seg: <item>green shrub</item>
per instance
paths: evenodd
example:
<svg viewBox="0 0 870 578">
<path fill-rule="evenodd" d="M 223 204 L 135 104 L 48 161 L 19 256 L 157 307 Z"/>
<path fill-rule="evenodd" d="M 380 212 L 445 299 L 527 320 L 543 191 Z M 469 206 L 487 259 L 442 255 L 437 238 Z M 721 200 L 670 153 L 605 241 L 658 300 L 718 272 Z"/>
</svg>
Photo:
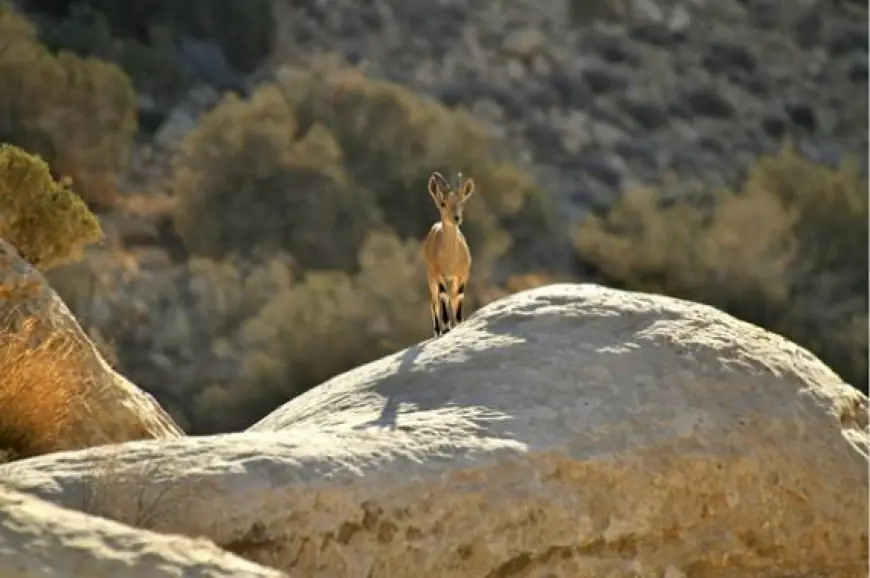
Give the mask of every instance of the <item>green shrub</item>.
<svg viewBox="0 0 870 578">
<path fill-rule="evenodd" d="M 117 66 L 99 60 L 79 57 L 63 52 L 54 57 L 38 43 L 34 29 L 26 20 L 0 4 L 0 142 L 8 142 L 40 155 L 48 162 L 54 175 L 70 176 L 86 202 L 97 206 L 110 204 L 116 193 L 117 176 L 125 169 L 131 140 L 136 128 L 136 97 L 129 80 Z"/>
<path fill-rule="evenodd" d="M 579 226 L 576 237 L 577 254 L 581 260 L 594 265 L 610 280 L 631 289 L 662 293 L 710 304 L 741 318 L 782 334 L 813 351 L 855 387 L 867 388 L 867 337 L 868 213 L 867 182 L 851 160 L 837 170 L 806 161 L 787 145 L 778 156 L 761 160 L 749 175 L 740 192 L 717 191 L 711 215 L 684 201 L 664 207 L 650 189 L 630 190 L 608 215 L 591 217 Z"/>
<path fill-rule="evenodd" d="M 294 114 L 276 86 L 265 86 L 248 102 L 230 94 L 201 121 L 200 125 L 186 140 L 182 156 L 171 176 L 171 187 L 179 200 L 175 221 L 177 230 L 188 248 L 198 254 L 219 258 L 235 252 L 248 255 L 264 250 L 275 251 L 286 249 L 304 269 L 352 268 L 366 232 L 381 221 L 380 210 L 354 184 L 344 170 L 341 150 L 330 134 L 321 126 L 314 126 L 302 134 Z"/>
<path fill-rule="evenodd" d="M 302 70 L 289 68 L 282 71 L 281 81 L 303 127 L 322 122 L 334 135 L 344 153 L 347 171 L 372 194 L 384 212 L 387 222 L 403 238 L 421 238 L 438 215 L 425 189 L 426 180 L 434 169 L 449 175 L 460 171 L 476 180 L 478 192 L 468 206 L 469 221 L 463 228 L 479 255 L 498 256 L 508 248 L 510 239 L 502 233 L 509 221 L 542 236 L 550 234 L 553 226 L 545 193 L 537 188 L 529 176 L 513 167 L 495 160 L 486 128 L 463 111 L 449 109 L 398 84 L 370 79 L 355 69 L 329 68 Z"/>
<path fill-rule="evenodd" d="M 88 3 L 72 3 L 65 18 L 44 18 L 39 25 L 39 38 L 51 52 L 68 51 L 80 56 L 100 59 L 118 64 L 129 76 L 138 91 L 161 99 L 174 99 L 189 86 L 175 47 L 171 31 L 164 26 L 148 25 L 146 38 L 126 37 L 115 37 L 106 16 Z"/>
<path fill-rule="evenodd" d="M 231 357 L 241 361 L 241 372 L 235 380 L 211 383 L 195 397 L 193 415 L 204 432 L 235 430 L 248 426 L 282 403 L 337 374 L 427 338 L 430 332 L 423 272 L 419 259 L 420 244 L 415 241 L 403 242 L 391 233 L 375 232 L 368 236 L 360 251 L 361 272 L 352 276 L 340 271 L 311 272 L 287 289 L 276 293 L 270 302 L 243 323 L 238 333 L 230 337 L 220 348 L 232 352 Z"/>
<path fill-rule="evenodd" d="M 219 257 L 236 248 L 244 251 L 281 247 L 291 253 L 305 269 L 339 267 L 350 270 L 365 232 L 384 223 L 402 239 L 422 239 L 439 214 L 426 192 L 426 180 L 433 169 L 448 173 L 462 171 L 476 180 L 479 192 L 469 204 L 467 224 L 462 227 L 474 249 L 476 272 L 485 277 L 490 265 L 510 247 L 512 235 L 519 240 L 514 253 L 521 254 L 528 239 L 555 238 L 555 229 L 546 196 L 523 171 L 494 161 L 485 130 L 464 113 L 450 110 L 394 84 L 367 79 L 356 71 L 341 69 L 315 72 L 287 69 L 280 84 L 265 85 L 247 102 L 231 96 L 202 120 L 199 128 L 191 134 L 172 177 L 172 188 L 179 199 L 176 228 L 190 250 Z"/>
<path fill-rule="evenodd" d="M 82 248 L 102 238 L 102 232 L 98 221 L 85 204 L 69 187 L 67 182 L 54 182 L 45 162 L 37 157 L 11 145 L 0 145 L 0 237 L 13 245 L 23 257 L 42 270 L 79 258 Z"/>
</svg>

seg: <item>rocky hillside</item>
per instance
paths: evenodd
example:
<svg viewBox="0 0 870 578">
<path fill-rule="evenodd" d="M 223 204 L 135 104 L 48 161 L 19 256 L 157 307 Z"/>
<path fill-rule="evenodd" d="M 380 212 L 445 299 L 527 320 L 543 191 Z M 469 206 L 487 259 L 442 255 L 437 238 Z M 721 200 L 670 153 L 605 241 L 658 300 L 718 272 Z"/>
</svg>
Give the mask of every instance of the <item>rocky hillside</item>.
<svg viewBox="0 0 870 578">
<path fill-rule="evenodd" d="M 465 106 L 487 125 L 505 150 L 534 169 L 545 186 L 565 200 L 573 215 L 612 204 L 621 189 L 633 183 L 662 182 L 667 175 L 733 185 L 758 156 L 778 150 L 784 138 L 793 138 L 808 158 L 837 165 L 849 152 L 867 158 L 867 4 L 847 1 L 702 0 L 546 1 L 504 0 L 474 3 L 451 0 L 420 4 L 392 0 L 328 3 L 273 0 L 270 15 L 260 1 L 251 1 L 247 21 L 258 20 L 248 33 L 229 40 L 215 32 L 207 39 L 181 34 L 164 56 L 179 70 L 173 98 L 160 98 L 165 91 L 141 81 L 140 112 L 149 127 L 172 123 L 172 134 L 192 128 L 197 113 L 217 102 L 202 86 L 245 93 L 267 78 L 276 63 L 306 64 L 319 55 L 332 55 L 361 68 L 370 76 L 402 84 L 451 106 Z M 76 2 L 31 1 L 24 3 L 54 39 L 63 14 L 69 27 L 86 18 L 75 11 Z M 109 34 L 131 34 L 109 14 Z M 187 95 L 177 89 L 192 83 L 201 87 Z M 153 40 L 143 45 L 156 54 L 160 46 Z M 178 99 L 182 114 L 169 114 Z M 126 66 L 136 78 L 136 64 Z"/>
<path fill-rule="evenodd" d="M 505 0 L 474 3 L 451 0 L 418 4 L 396 0 L 326 3 L 277 1 L 279 55 L 302 63 L 314 54 L 337 52 L 371 74 L 410 86 L 451 106 L 464 105 L 489 124 L 495 134 L 539 171 L 542 181 L 567 202 L 573 214 L 611 204 L 621 188 L 633 183 L 659 182 L 669 174 L 716 184 L 733 183 L 759 155 L 776 151 L 785 137 L 795 138 L 803 152 L 812 159 L 837 165 L 849 151 L 867 157 L 867 5 L 857 2 L 780 2 L 768 0 L 582 2 Z"/>
</svg>

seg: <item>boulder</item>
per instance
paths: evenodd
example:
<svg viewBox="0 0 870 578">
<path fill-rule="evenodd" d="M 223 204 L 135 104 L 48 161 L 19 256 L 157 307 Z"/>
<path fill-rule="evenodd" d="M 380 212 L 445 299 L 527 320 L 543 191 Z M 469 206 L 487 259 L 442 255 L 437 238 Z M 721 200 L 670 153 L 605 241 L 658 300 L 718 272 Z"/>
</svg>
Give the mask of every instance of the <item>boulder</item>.
<svg viewBox="0 0 870 578">
<path fill-rule="evenodd" d="M 110 367 L 42 274 L 21 257 L 11 245 L 0 239 L 0 384 L 0 452 L 7 454 L 7 459 L 139 439 L 180 437 L 183 432 L 149 394 L 145 393 Z"/>
<path fill-rule="evenodd" d="M 665 297 L 583 285 L 558 284 L 519 293 L 485 306 L 450 333 L 349 371 L 294 399 L 241 434 L 140 442 L 32 458 L 0 469 L 15 487 L 52 501 L 162 531 L 209 537 L 221 546 L 260 563 L 312 578 L 597 577 L 865 576 L 867 548 L 867 397 L 847 384 L 809 352 L 783 338 L 706 306 Z"/>
<path fill-rule="evenodd" d="M 162 578 L 235 578 L 243 576 L 253 578 L 280 578 L 286 575 L 276 570 L 262 567 L 221 550 L 208 540 L 162 535 L 127 527 L 116 522 L 92 517 L 55 506 L 30 496 L 0 488 L 0 575 L 4 578 Z"/>
</svg>

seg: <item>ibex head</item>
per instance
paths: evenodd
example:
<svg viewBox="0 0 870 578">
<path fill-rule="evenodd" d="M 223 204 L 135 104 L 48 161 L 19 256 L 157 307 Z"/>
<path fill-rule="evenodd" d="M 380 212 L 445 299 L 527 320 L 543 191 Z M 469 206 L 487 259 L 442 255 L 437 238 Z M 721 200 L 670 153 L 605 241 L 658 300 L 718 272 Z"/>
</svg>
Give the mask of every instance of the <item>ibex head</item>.
<svg viewBox="0 0 870 578">
<path fill-rule="evenodd" d="M 437 170 L 430 177 L 428 183 L 428 190 L 440 212 L 443 223 L 459 226 L 462 222 L 465 203 L 474 192 L 475 186 L 473 179 L 469 178 L 463 181 L 461 172 L 458 176 L 458 185 L 455 189 Z"/>
</svg>

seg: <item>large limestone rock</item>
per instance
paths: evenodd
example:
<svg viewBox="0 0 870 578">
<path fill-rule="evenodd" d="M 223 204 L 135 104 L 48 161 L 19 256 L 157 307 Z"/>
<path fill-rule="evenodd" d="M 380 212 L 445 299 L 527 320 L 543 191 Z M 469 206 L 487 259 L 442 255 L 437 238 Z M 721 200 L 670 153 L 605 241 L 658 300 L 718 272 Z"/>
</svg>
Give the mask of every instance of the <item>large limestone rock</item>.
<svg viewBox="0 0 870 578">
<path fill-rule="evenodd" d="M 0 240 L 0 452 L 12 453 L 12 457 L 31 456 L 57 451 L 82 448 L 103 444 L 150 438 L 175 438 L 184 434 L 155 400 L 112 369 L 96 349 L 61 299 L 48 284 L 42 274 L 24 260 L 10 244 Z"/>
<path fill-rule="evenodd" d="M 17 487 L 71 507 L 81 507 L 132 523 L 144 519 L 153 529 L 211 537 L 217 544 L 254 560 L 307 577 L 436 578 L 540 578 L 865 576 L 867 547 L 867 400 L 808 352 L 782 338 L 704 306 L 657 296 L 616 291 L 589 285 L 554 285 L 510 296 L 479 311 L 453 332 L 340 375 L 285 405 L 242 434 L 132 443 L 26 460 L 0 469 Z"/>
<path fill-rule="evenodd" d="M 262 567 L 221 550 L 207 540 L 163 535 L 127 527 L 112 521 L 92 517 L 58 507 L 19 493 L 0 488 L 0 575 L 4 578 L 177 578 L 280 578 L 286 575 L 276 570 Z"/>
</svg>

